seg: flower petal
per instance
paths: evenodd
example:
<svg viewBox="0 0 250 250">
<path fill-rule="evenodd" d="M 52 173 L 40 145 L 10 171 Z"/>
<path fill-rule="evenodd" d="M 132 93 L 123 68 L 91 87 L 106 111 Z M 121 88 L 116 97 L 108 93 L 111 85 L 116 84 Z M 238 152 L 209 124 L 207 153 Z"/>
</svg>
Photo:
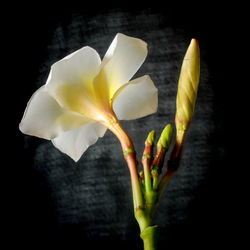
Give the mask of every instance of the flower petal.
<svg viewBox="0 0 250 250">
<path fill-rule="evenodd" d="M 93 123 L 89 123 L 78 128 L 63 133 L 59 136 L 53 139 L 52 142 L 56 148 L 57 148 L 64 153 L 71 157 L 74 161 L 78 161 L 83 153 L 86 151 L 89 146 L 94 144 L 96 142 L 98 138 L 103 136 L 105 133 L 107 129 L 104 125 L 103 125 L 99 123 L 95 122 Z"/>
<path fill-rule="evenodd" d="M 46 87 L 51 96 L 55 98 L 61 106 L 67 108 L 70 104 L 71 99 L 65 99 L 61 94 L 61 88 L 67 88 L 67 89 L 71 86 L 78 91 L 83 93 L 86 95 L 82 99 L 92 100 L 92 84 L 93 80 L 98 73 L 101 62 L 101 60 L 97 52 L 93 49 L 89 47 L 83 47 L 59 61 L 52 65 L 50 73 L 48 79 L 46 83 Z"/>
<path fill-rule="evenodd" d="M 61 108 L 59 104 L 49 95 L 44 86 L 41 86 L 32 96 L 30 100 L 27 105 L 26 109 L 19 127 L 22 132 L 26 134 L 35 136 L 46 139 L 51 139 L 57 136 L 62 132 L 81 126 L 87 123 L 91 120 L 74 112 L 72 112 Z"/>
<path fill-rule="evenodd" d="M 119 120 L 128 120 L 140 118 L 156 112 L 158 105 L 158 91 L 150 77 L 146 75 L 146 76 L 141 77 L 129 82 L 117 91 L 113 98 L 113 108 Z"/>
<path fill-rule="evenodd" d="M 112 97 L 117 90 L 124 84 L 128 82 L 137 71 L 145 60 L 147 53 L 147 44 L 143 41 L 139 39 L 131 37 L 118 33 L 114 39 L 106 53 L 104 58 L 102 62 L 102 67 L 106 74 L 108 85 L 109 83 L 109 96 Z"/>
</svg>

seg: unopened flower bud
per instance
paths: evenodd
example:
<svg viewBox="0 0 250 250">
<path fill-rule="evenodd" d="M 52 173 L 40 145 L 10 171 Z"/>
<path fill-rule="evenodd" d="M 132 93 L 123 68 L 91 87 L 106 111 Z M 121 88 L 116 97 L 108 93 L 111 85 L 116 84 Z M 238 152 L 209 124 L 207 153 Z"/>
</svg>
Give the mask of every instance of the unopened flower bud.
<svg viewBox="0 0 250 250">
<path fill-rule="evenodd" d="M 171 143 L 173 132 L 172 126 L 169 123 L 163 130 L 157 144 L 157 150 L 156 155 L 153 161 L 151 168 L 151 173 L 152 177 L 156 176 L 156 172 L 158 176 L 161 172 L 164 161 L 164 159 L 165 155 L 168 150 Z"/>
<path fill-rule="evenodd" d="M 175 120 L 177 132 L 179 130 L 184 130 L 184 131 L 188 129 L 192 119 L 195 107 L 196 100 L 200 74 L 200 55 L 199 46 L 197 40 L 192 39 L 190 44 L 185 55 L 182 66 L 179 79 L 177 96 L 176 103 L 176 115 Z"/>
<path fill-rule="evenodd" d="M 148 135 L 147 140 L 146 138 L 145 144 L 148 143 L 151 145 L 154 145 L 155 143 L 156 138 L 155 131 L 156 130 L 152 130 Z"/>
<path fill-rule="evenodd" d="M 172 124 L 168 124 L 164 129 L 162 132 L 157 144 L 157 148 L 161 148 L 162 147 L 167 151 L 170 145 L 173 133 L 173 129 L 171 125 Z"/>
</svg>

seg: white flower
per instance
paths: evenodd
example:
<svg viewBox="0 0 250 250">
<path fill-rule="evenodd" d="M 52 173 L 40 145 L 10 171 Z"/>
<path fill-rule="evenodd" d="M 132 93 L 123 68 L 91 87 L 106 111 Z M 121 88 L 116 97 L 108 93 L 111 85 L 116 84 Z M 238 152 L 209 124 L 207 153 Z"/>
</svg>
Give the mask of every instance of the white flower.
<svg viewBox="0 0 250 250">
<path fill-rule="evenodd" d="M 122 34 L 117 34 L 105 55 L 102 61 L 96 51 L 89 47 L 84 47 L 78 50 L 52 65 L 50 73 L 46 83 L 34 93 L 27 105 L 25 112 L 19 127 L 23 133 L 51 140 L 55 147 L 77 161 L 88 147 L 96 142 L 98 138 L 103 136 L 108 128 L 112 127 L 112 124 L 120 119 L 127 120 L 139 118 L 150 114 L 156 112 L 158 103 L 158 92 L 149 76 L 144 76 L 130 81 L 131 77 L 135 74 L 145 59 L 147 54 L 147 47 L 146 43 L 139 39 L 130 37 Z"/>
</svg>

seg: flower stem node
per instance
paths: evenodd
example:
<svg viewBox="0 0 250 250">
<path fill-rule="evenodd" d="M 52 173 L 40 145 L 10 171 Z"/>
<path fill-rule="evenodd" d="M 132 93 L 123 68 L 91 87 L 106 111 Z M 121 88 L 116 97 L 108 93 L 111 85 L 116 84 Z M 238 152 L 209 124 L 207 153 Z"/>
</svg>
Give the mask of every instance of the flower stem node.
<svg viewBox="0 0 250 250">
<path fill-rule="evenodd" d="M 135 150 L 132 148 L 130 148 L 128 149 L 123 152 L 124 156 L 125 159 L 127 155 L 131 153 L 135 153 Z"/>
<path fill-rule="evenodd" d="M 153 157 L 149 154 L 143 154 L 142 159 L 151 159 Z"/>
<path fill-rule="evenodd" d="M 159 167 L 157 166 L 152 166 L 151 175 L 153 179 L 156 177 L 158 177 L 159 173 Z"/>
<path fill-rule="evenodd" d="M 140 237 L 142 238 L 144 245 L 144 250 L 155 250 L 157 249 L 157 245 L 159 234 L 159 227 L 156 225 L 152 226 L 148 226 L 142 233 L 141 231 Z"/>
<path fill-rule="evenodd" d="M 143 179 L 144 181 L 144 171 L 142 169 L 139 173 L 139 175 L 142 181 Z"/>
</svg>

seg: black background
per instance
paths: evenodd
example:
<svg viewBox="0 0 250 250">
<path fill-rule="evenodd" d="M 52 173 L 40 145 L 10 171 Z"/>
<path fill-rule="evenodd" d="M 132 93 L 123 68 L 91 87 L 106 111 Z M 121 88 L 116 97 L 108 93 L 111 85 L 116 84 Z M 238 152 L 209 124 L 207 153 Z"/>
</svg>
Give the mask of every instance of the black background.
<svg viewBox="0 0 250 250">
<path fill-rule="evenodd" d="M 22 6 L 22 11 L 8 11 L 9 22 L 14 21 L 7 30 L 5 37 L 10 48 L 10 55 L 7 65 L 14 65 L 15 70 L 7 73 L 12 79 L 13 92 L 15 117 L 11 125 L 15 151 L 9 150 L 8 156 L 11 160 L 8 167 L 10 174 L 5 187 L 7 191 L 7 230 L 9 243 L 16 243 L 20 246 L 33 247 L 45 246 L 59 248 L 66 247 L 72 249 L 89 249 L 88 244 L 116 249 L 122 247 L 133 249 L 142 249 L 142 243 L 139 237 L 139 229 L 133 215 L 129 174 L 117 140 L 109 131 L 95 145 L 91 146 L 76 164 L 68 157 L 60 152 L 48 141 L 24 135 L 17 129 L 29 98 L 36 89 L 45 83 L 51 64 L 83 46 L 89 45 L 97 50 L 102 58 L 117 32 L 140 38 L 148 43 L 149 55 L 135 77 L 149 73 L 159 90 L 159 108 L 157 114 L 137 120 L 122 122 L 123 126 L 134 141 L 138 157 L 142 154 L 144 141 L 149 131 L 155 129 L 158 135 L 167 123 L 173 123 L 175 110 L 175 100 L 178 78 L 182 60 L 191 38 L 199 39 L 201 54 L 201 77 L 195 115 L 187 139 L 182 163 L 179 171 L 167 187 L 156 215 L 156 222 L 161 228 L 159 249 L 179 249 L 186 247 L 201 249 L 217 246 L 223 249 L 230 244 L 241 244 L 236 238 L 239 229 L 235 226 L 238 216 L 236 211 L 239 194 L 236 190 L 232 176 L 235 151 L 230 135 L 231 114 L 236 112 L 231 98 L 234 90 L 231 84 L 233 80 L 230 74 L 234 69 L 230 60 L 235 52 L 232 47 L 239 31 L 235 18 L 239 13 L 234 6 L 213 6 L 201 3 L 192 5 L 124 8 L 79 6 L 59 8 L 45 8 L 39 4 L 30 8 Z"/>
</svg>

